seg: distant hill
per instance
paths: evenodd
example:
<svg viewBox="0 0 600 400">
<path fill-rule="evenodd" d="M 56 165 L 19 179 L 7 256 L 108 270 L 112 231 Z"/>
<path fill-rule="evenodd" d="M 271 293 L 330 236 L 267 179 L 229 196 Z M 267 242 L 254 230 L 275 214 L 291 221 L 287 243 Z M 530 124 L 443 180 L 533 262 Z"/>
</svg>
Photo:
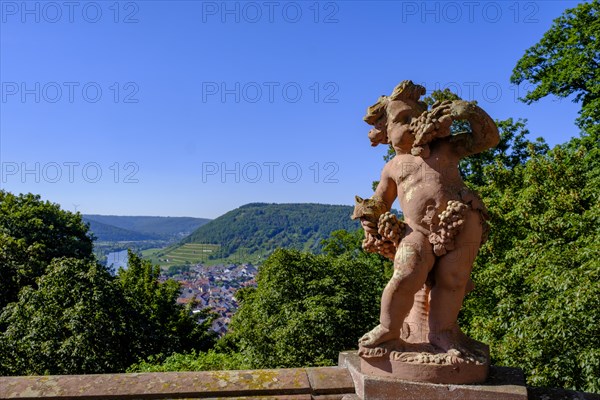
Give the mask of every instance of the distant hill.
<svg viewBox="0 0 600 400">
<path fill-rule="evenodd" d="M 85 222 L 89 223 L 90 229 L 98 241 L 133 241 L 154 240 L 158 240 L 161 238 L 156 235 L 150 235 L 125 229 L 93 220 L 84 218 Z"/>
<path fill-rule="evenodd" d="M 89 223 L 91 231 L 95 234 L 99 241 L 132 241 L 155 240 L 166 240 L 183 237 L 210 221 L 209 219 L 188 217 L 167 217 L 145 216 L 125 216 L 103 215 L 83 215 L 83 220 Z"/>
<path fill-rule="evenodd" d="M 315 204 L 279 204 L 251 203 L 233 210 L 200 227 L 190 235 L 182 240 L 181 244 L 190 243 L 216 244 L 220 246 L 220 257 L 226 257 L 239 251 L 244 254 L 265 253 L 281 247 L 290 248 L 314 252 L 321 252 L 321 240 L 329 237 L 331 232 L 340 229 L 353 230 L 358 229 L 359 223 L 350 219 L 353 210 L 352 206 Z"/>
</svg>

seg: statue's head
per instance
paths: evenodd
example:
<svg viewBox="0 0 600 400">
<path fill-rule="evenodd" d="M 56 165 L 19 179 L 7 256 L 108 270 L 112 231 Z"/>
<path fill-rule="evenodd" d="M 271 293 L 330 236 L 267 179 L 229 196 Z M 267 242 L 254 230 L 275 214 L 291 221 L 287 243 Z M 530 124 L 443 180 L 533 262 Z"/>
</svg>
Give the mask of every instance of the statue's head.
<svg viewBox="0 0 600 400">
<path fill-rule="evenodd" d="M 427 105 L 418 99 L 426 92 L 424 87 L 420 85 L 415 85 L 411 80 L 405 80 L 395 87 L 390 96 L 381 96 L 376 103 L 368 108 L 364 121 L 373 126 L 368 135 L 372 145 L 385 144 L 397 142 L 399 144 L 412 140 L 409 134 L 405 134 L 408 130 L 411 119 L 418 116 L 422 113 L 427 110 Z"/>
</svg>

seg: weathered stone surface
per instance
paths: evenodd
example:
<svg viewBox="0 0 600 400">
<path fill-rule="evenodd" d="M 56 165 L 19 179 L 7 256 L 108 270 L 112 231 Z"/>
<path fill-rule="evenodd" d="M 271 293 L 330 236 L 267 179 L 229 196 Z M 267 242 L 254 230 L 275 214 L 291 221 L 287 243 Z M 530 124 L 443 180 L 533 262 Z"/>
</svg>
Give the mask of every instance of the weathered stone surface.
<svg viewBox="0 0 600 400">
<path fill-rule="evenodd" d="M 361 364 L 361 371 L 367 375 L 387 377 L 393 378 L 400 377 L 404 380 L 420 382 L 447 384 L 459 384 L 482 383 L 488 379 L 489 364 L 463 363 L 455 364 L 447 363 L 443 364 L 423 363 L 406 362 L 401 360 L 395 360 L 387 358 L 372 358 L 362 359 Z"/>
<path fill-rule="evenodd" d="M 541 400 L 600 400 L 600 395 L 550 388 L 525 388 L 523 376 L 520 370 L 514 368 L 492 367 L 487 381 L 481 385 L 434 385 L 368 376 L 361 372 L 359 358 L 356 351 L 340 353 L 339 367 L 245 371 L 228 371 L 172 373 L 116 374 L 94 375 L 27 377 L 0 377 L 0 399 L 189 399 L 215 400 L 220 399 L 243 400 L 254 399 L 277 400 L 356 400 L 365 399 L 364 394 L 366 389 L 367 399 L 442 399 L 446 400 L 461 399 L 518 399 Z"/>
<path fill-rule="evenodd" d="M 356 352 L 345 352 L 340 354 L 339 362 L 341 366 L 346 366 L 354 380 L 356 393 L 359 398 L 365 400 L 373 400 L 394 399 L 419 400 L 423 399 L 434 400 L 495 400 L 499 399 L 506 400 L 527 400 L 527 391 L 522 373 L 518 369 L 501 367 L 491 367 L 489 378 L 485 383 L 477 385 L 472 384 L 468 385 L 435 384 L 427 383 L 406 381 L 398 379 L 363 374 L 361 370 L 361 361 Z"/>
<path fill-rule="evenodd" d="M 361 359 L 356 351 L 348 351 L 344 352 L 340 352 L 338 359 L 338 365 L 341 367 L 347 368 L 353 380 L 354 384 L 355 393 L 360 399 L 364 399 L 364 381 L 365 375 L 361 371 L 360 364 L 361 366 Z"/>
<path fill-rule="evenodd" d="M 335 394 L 354 393 L 354 384 L 351 376 L 347 368 L 337 367 L 323 367 L 321 368 L 311 368 L 307 369 L 307 375 L 311 386 L 315 395 L 326 395 Z"/>
<path fill-rule="evenodd" d="M 327 395 L 314 395 L 312 396 L 312 400 L 341 400 L 348 394 L 331 394 Z"/>
<path fill-rule="evenodd" d="M 156 373 L 83 375 L 11 377 L 0 377 L 0 399 L 119 399 L 202 398 L 206 399 L 217 398 L 311 399 L 315 398 L 323 400 L 340 399 L 345 394 L 354 392 L 348 370 L 331 366 L 330 368 L 233 371 L 182 372 Z"/>
<path fill-rule="evenodd" d="M 230 400 L 313 400 L 316 398 L 307 394 L 301 395 L 295 395 L 257 396 L 233 397 L 213 397 L 209 398 L 199 397 L 191 397 L 181 398 L 182 400 L 189 399 L 196 399 L 201 398 L 204 400 L 221 400 L 225 399 Z M 141 399 L 146 399 L 151 397 L 140 396 L 142 397 L 135 397 Z M 174 397 L 169 397 L 170 400 Z"/>
<path fill-rule="evenodd" d="M 527 400 L 527 391 L 525 387 L 517 387 L 513 385 L 505 386 L 469 385 L 455 385 L 433 384 L 395 380 L 391 378 L 377 377 L 370 377 L 365 380 L 364 385 L 365 400 L 401 399 L 410 400 L 422 400 L 420 399 L 441 400 Z"/>
</svg>

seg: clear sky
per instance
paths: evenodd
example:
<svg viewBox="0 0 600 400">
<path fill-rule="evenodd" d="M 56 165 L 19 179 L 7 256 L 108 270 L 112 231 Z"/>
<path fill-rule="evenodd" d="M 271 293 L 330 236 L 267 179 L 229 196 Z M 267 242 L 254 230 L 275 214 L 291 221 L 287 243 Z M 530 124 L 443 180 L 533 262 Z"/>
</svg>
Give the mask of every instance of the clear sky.
<svg viewBox="0 0 600 400">
<path fill-rule="evenodd" d="M 195 1 L 1 1 L 0 42 L 0 186 L 12 192 L 34 192 L 68 210 L 99 214 L 215 217 L 248 202 L 310 202 L 352 205 L 355 193 L 368 198 L 372 181 L 379 177 L 385 147 L 370 148 L 363 116 L 367 107 L 405 78 L 424 85 L 430 91 L 448 86 L 467 100 L 476 100 L 494 118 L 527 118 L 532 138 L 542 136 L 552 146 L 579 134 L 574 124 L 579 106 L 567 100 L 547 99 L 529 106 L 515 100 L 527 88 L 510 85 L 509 76 L 518 59 L 547 32 L 553 20 L 578 2 L 562 1 L 442 1 L 438 2 L 408 1 L 263 1 L 249 2 Z"/>
</svg>

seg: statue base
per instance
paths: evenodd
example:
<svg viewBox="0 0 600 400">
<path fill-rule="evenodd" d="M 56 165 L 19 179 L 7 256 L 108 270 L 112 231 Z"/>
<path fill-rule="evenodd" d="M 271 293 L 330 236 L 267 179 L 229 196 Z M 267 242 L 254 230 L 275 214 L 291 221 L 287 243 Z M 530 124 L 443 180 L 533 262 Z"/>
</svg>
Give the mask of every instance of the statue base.
<svg viewBox="0 0 600 400">
<path fill-rule="evenodd" d="M 488 375 L 486 381 L 478 384 L 454 384 L 432 383 L 421 381 L 409 381 L 389 376 L 373 375 L 368 373 L 368 369 L 374 367 L 368 362 L 364 363 L 355 351 L 353 352 L 342 352 L 339 356 L 339 365 L 348 369 L 354 382 L 356 394 L 343 396 L 345 400 L 379 400 L 396 399 L 415 400 L 419 399 L 438 400 L 466 399 L 489 400 L 527 400 L 527 390 L 522 372 L 516 368 L 487 366 Z M 385 364 L 384 358 L 378 361 Z M 388 361 L 391 367 L 392 361 Z M 367 370 L 363 370 L 363 364 Z"/>
<path fill-rule="evenodd" d="M 361 358 L 361 369 L 364 374 L 375 376 L 388 377 L 410 381 L 444 384 L 471 384 L 485 382 L 488 376 L 490 362 L 488 345 L 477 342 L 476 350 L 468 352 L 464 350 L 462 352 L 453 349 L 446 353 L 436 352 L 428 345 L 411 345 L 415 347 L 409 351 L 403 350 L 394 350 L 394 345 L 372 348 L 360 348 L 358 353 Z"/>
</svg>

